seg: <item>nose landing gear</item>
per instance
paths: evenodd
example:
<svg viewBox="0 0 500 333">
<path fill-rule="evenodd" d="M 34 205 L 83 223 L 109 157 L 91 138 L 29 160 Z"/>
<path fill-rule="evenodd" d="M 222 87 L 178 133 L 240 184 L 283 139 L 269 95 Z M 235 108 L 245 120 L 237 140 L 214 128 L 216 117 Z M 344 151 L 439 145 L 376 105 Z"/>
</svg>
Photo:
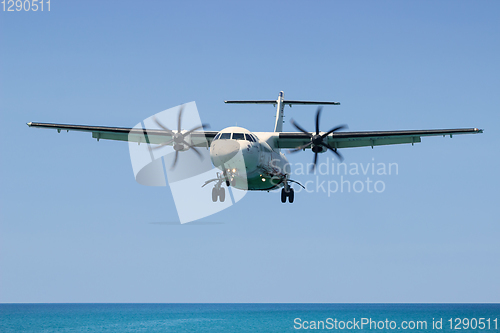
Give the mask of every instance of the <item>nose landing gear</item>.
<svg viewBox="0 0 500 333">
<path fill-rule="evenodd" d="M 284 188 L 282 189 L 281 194 L 281 201 L 282 203 L 286 203 L 288 197 L 289 204 L 294 202 L 294 189 L 289 187 L 288 191 Z"/>
<path fill-rule="evenodd" d="M 212 200 L 213 202 L 217 202 L 217 199 L 219 199 L 221 203 L 225 201 L 225 189 L 222 187 L 216 185 L 216 186 L 213 187 L 212 192 Z"/>
<path fill-rule="evenodd" d="M 294 180 L 288 179 L 289 178 L 284 178 L 282 182 L 283 182 L 283 187 L 281 193 L 281 201 L 282 203 L 286 203 L 288 197 L 288 203 L 293 203 L 294 201 L 294 191 L 292 187 L 291 189 L 290 182 L 295 183 L 305 189 L 305 187 L 300 183 Z"/>
<path fill-rule="evenodd" d="M 225 189 L 223 186 L 224 183 L 226 183 L 226 186 L 230 186 L 229 180 L 227 179 L 225 174 L 217 173 L 217 178 L 211 179 L 205 182 L 206 183 L 201 186 L 203 187 L 212 182 L 216 182 L 213 188 L 212 189 L 212 201 L 216 203 L 218 199 L 221 203 L 225 201 Z"/>
</svg>

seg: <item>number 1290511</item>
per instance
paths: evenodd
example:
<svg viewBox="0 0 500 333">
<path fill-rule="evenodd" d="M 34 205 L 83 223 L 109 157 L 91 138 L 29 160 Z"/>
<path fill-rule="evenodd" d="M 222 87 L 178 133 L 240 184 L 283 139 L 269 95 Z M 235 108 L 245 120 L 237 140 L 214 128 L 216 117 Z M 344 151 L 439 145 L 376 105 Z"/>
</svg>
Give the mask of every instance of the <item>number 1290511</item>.
<svg viewBox="0 0 500 333">
<path fill-rule="evenodd" d="M 50 11 L 50 0 L 3 0 L 1 2 L 3 11 L 11 12 L 16 11 Z"/>
</svg>

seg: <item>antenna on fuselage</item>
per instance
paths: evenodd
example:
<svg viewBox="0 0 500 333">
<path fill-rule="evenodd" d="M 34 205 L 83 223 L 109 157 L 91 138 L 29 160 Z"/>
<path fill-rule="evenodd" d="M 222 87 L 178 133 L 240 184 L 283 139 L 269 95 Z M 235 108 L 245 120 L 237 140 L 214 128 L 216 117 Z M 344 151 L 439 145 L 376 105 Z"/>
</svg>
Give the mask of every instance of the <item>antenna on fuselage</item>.
<svg viewBox="0 0 500 333">
<path fill-rule="evenodd" d="M 282 132 L 283 127 L 284 109 L 285 105 L 289 105 L 290 107 L 295 104 L 298 105 L 340 105 L 340 102 L 331 102 L 309 101 L 287 100 L 284 99 L 284 93 L 282 90 L 279 95 L 277 100 L 227 100 L 223 103 L 230 104 L 270 104 L 277 105 L 276 120 L 274 130 L 274 132 Z"/>
</svg>

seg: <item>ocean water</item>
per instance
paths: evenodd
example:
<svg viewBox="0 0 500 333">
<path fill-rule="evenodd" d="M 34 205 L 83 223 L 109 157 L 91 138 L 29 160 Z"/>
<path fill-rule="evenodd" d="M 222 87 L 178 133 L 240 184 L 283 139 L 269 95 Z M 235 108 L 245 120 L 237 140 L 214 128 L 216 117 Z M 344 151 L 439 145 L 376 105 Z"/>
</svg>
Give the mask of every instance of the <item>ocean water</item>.
<svg viewBox="0 0 500 333">
<path fill-rule="evenodd" d="M 467 332 L 471 331 L 500 332 L 500 304 L 0 304 L 0 332 L 282 332 L 315 331 L 403 332 L 407 331 L 422 332 Z"/>
</svg>

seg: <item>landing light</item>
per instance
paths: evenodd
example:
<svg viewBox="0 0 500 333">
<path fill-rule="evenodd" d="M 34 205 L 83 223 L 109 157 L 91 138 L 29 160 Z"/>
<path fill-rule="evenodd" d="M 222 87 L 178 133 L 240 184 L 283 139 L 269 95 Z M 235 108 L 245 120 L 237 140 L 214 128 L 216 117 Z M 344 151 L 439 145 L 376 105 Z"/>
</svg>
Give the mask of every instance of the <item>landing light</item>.
<svg viewBox="0 0 500 333">
<path fill-rule="evenodd" d="M 263 183 L 264 182 L 267 180 L 264 178 L 261 179 Z"/>
<path fill-rule="evenodd" d="M 234 169 L 233 167 L 232 172 L 235 173 L 236 171 L 235 167 Z"/>
</svg>

